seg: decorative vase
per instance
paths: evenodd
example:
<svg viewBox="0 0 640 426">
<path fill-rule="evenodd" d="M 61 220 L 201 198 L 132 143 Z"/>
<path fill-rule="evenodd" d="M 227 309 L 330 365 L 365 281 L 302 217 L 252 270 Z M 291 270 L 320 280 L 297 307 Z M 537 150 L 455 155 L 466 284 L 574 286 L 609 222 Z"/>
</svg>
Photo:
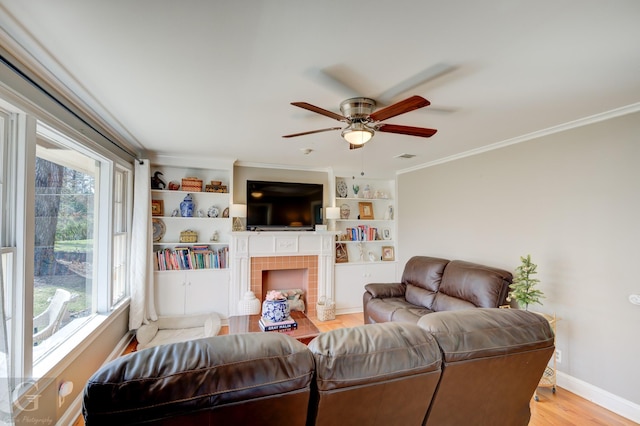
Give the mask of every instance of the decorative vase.
<svg viewBox="0 0 640 426">
<path fill-rule="evenodd" d="M 260 313 L 260 302 L 252 291 L 247 291 L 239 302 L 238 305 L 238 309 L 239 315 L 256 315 Z"/>
<path fill-rule="evenodd" d="M 267 320 L 274 322 L 279 322 L 283 321 L 289 317 L 290 313 L 289 305 L 287 299 L 268 300 L 264 301 L 262 305 L 262 317 Z"/>
<path fill-rule="evenodd" d="M 194 207 L 194 203 L 191 194 L 187 194 L 183 200 L 180 204 L 180 212 L 182 217 L 193 217 Z"/>
<path fill-rule="evenodd" d="M 371 191 L 370 187 L 369 185 L 365 185 L 365 186 L 362 193 L 362 197 L 366 199 L 370 199 L 373 197 Z"/>
</svg>

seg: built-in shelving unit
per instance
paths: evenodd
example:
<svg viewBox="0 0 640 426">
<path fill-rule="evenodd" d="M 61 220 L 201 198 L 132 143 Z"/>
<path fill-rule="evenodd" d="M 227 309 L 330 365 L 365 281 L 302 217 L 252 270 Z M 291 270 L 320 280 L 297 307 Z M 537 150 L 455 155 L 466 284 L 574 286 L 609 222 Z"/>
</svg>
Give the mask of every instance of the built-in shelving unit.
<svg viewBox="0 0 640 426">
<path fill-rule="evenodd" d="M 395 180 L 336 177 L 336 195 L 334 199 L 334 206 L 339 207 L 341 218 L 335 220 L 336 242 L 335 292 L 337 313 L 362 312 L 362 295 L 366 284 L 372 282 L 393 282 L 396 278 L 396 244 L 395 239 L 396 231 L 395 208 Z"/>
<path fill-rule="evenodd" d="M 171 164 L 151 164 L 151 176 L 157 172 L 164 183 L 160 189 L 151 189 L 152 211 L 156 213 L 151 218 L 153 227 L 154 277 L 157 310 L 159 315 L 181 315 L 215 311 L 225 317 L 229 314 L 229 247 L 231 227 L 231 220 L 229 216 L 231 167 L 227 169 L 184 167 Z M 182 217 L 180 205 L 189 194 L 194 204 L 193 217 Z M 203 181 L 200 192 L 194 188 L 183 190 L 183 178 L 196 178 Z M 206 186 L 213 181 L 220 182 L 215 192 L 206 192 Z M 172 184 L 181 185 L 178 189 L 172 188 Z"/>
</svg>

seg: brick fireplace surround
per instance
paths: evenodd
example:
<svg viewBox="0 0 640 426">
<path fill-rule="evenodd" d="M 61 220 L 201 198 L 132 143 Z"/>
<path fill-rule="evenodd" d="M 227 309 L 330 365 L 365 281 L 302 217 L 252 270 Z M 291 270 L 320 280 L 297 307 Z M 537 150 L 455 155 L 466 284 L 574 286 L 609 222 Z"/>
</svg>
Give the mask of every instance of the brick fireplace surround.
<svg viewBox="0 0 640 426">
<path fill-rule="evenodd" d="M 303 288 L 305 292 L 306 315 L 316 317 L 316 301 L 323 296 L 333 299 L 334 253 L 335 234 L 328 232 L 275 232 L 232 232 L 230 244 L 231 284 L 230 293 L 230 315 L 238 315 L 237 305 L 247 291 L 252 290 L 258 299 L 263 297 L 263 272 L 268 271 L 303 270 L 307 280 L 297 285 L 287 284 L 287 288 Z"/>
<path fill-rule="evenodd" d="M 251 289 L 258 298 L 264 297 L 263 280 L 265 271 L 300 270 L 306 270 L 306 282 L 295 285 L 284 286 L 286 288 L 301 288 L 305 290 L 304 296 L 306 308 L 306 312 L 308 316 L 316 317 L 316 307 L 318 287 L 318 255 L 303 255 L 299 256 L 281 256 L 251 257 L 250 282 Z M 283 289 L 283 287 L 277 285 L 272 288 Z"/>
</svg>

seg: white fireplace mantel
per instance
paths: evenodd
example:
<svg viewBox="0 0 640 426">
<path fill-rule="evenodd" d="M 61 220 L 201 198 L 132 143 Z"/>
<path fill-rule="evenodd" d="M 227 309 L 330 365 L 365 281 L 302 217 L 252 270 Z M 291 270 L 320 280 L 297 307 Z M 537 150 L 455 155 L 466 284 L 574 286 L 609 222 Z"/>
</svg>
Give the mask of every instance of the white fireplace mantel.
<svg viewBox="0 0 640 426">
<path fill-rule="evenodd" d="M 323 296 L 333 299 L 334 288 L 335 232 L 320 231 L 316 232 L 279 231 L 251 232 L 232 232 L 229 248 L 229 259 L 231 267 L 230 309 L 230 315 L 238 315 L 237 305 L 245 293 L 250 290 L 251 257 L 278 256 L 297 256 L 316 255 L 318 259 L 318 298 Z"/>
</svg>

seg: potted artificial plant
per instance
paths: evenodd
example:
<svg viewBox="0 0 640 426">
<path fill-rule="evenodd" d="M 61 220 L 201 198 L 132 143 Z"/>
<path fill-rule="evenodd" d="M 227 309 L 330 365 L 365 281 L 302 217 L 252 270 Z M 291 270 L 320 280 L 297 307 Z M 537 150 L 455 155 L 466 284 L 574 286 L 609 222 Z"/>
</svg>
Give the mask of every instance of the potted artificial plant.
<svg viewBox="0 0 640 426">
<path fill-rule="evenodd" d="M 529 305 L 535 303 L 540 304 L 540 299 L 544 297 L 543 292 L 535 288 L 536 284 L 540 281 L 532 276 L 537 273 L 537 265 L 531 261 L 531 257 L 529 254 L 525 257 L 520 257 L 521 261 L 521 265 L 516 268 L 515 275 L 512 282 L 509 286 L 510 290 L 507 301 L 515 300 L 520 308 L 527 310 Z"/>
</svg>

